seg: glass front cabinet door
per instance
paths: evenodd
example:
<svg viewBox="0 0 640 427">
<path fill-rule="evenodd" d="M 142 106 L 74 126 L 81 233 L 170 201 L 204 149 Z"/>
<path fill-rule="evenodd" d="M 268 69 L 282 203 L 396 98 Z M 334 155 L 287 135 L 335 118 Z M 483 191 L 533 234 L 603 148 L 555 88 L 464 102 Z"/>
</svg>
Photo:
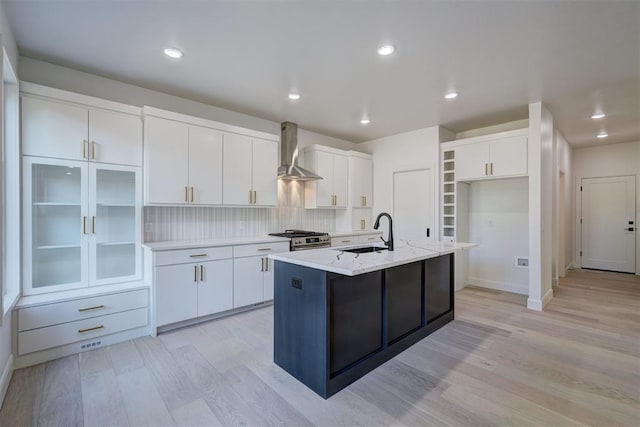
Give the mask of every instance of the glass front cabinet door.
<svg viewBox="0 0 640 427">
<path fill-rule="evenodd" d="M 141 208 L 139 203 L 141 190 L 139 168 L 109 165 L 91 164 L 87 162 L 39 158 L 25 156 L 23 162 L 24 243 L 23 290 L 25 295 L 36 294 L 139 279 L 141 260 Z"/>
</svg>

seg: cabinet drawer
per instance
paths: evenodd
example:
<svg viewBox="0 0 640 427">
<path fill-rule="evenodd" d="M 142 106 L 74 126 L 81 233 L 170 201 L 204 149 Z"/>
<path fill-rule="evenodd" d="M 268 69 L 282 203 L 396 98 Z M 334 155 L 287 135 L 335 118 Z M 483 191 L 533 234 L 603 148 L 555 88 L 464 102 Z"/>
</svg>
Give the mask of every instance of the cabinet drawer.
<svg viewBox="0 0 640 427">
<path fill-rule="evenodd" d="M 331 245 L 332 247 L 349 245 L 360 243 L 359 242 L 358 236 L 354 235 L 350 235 L 352 236 L 347 236 L 337 237 L 331 238 Z"/>
<path fill-rule="evenodd" d="M 100 316 L 148 306 L 148 292 L 146 288 L 134 291 L 126 292 L 76 300 L 20 309 L 18 313 L 18 330 L 23 331 Z"/>
<path fill-rule="evenodd" d="M 271 243 L 244 245 L 233 246 L 234 257 L 247 257 L 251 256 L 264 255 L 272 253 L 276 253 L 289 252 L 289 242 L 271 242 Z"/>
<path fill-rule="evenodd" d="M 381 242 L 380 238 L 382 234 L 380 233 L 376 234 L 362 235 L 358 237 L 358 243 L 377 243 Z"/>
<path fill-rule="evenodd" d="M 148 325 L 148 311 L 146 307 L 133 310 L 87 319 L 26 331 L 18 333 L 18 354 L 22 355 L 42 350 L 111 334 Z"/>
<path fill-rule="evenodd" d="M 233 251 L 231 246 L 224 246 L 222 247 L 209 247 L 192 249 L 165 251 L 160 251 L 155 253 L 155 265 L 157 266 L 188 263 L 193 262 L 201 262 L 222 259 L 232 258 Z"/>
</svg>

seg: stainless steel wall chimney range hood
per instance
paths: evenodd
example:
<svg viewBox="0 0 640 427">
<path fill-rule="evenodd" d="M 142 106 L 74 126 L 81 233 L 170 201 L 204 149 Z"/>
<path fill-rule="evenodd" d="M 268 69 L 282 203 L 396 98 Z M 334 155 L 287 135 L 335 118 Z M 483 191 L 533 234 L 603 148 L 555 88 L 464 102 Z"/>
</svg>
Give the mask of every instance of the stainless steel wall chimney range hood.
<svg viewBox="0 0 640 427">
<path fill-rule="evenodd" d="M 283 122 L 281 125 L 281 164 L 278 169 L 278 178 L 284 180 L 312 181 L 313 180 L 323 179 L 323 178 L 303 168 L 298 165 L 298 152 L 297 129 L 297 124 L 290 122 Z"/>
</svg>

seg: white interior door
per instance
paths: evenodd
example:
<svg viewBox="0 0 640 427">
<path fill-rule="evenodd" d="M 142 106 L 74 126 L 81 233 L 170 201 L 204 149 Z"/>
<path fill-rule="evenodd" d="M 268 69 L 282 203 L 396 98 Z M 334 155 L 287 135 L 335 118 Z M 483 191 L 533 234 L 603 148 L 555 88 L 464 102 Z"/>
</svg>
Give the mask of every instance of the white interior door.
<svg viewBox="0 0 640 427">
<path fill-rule="evenodd" d="M 419 170 L 394 172 L 394 200 L 393 204 L 394 234 L 395 239 L 418 239 L 433 238 L 436 232 L 434 220 L 433 173 L 431 169 L 423 169 Z"/>
<path fill-rule="evenodd" d="M 581 236 L 582 240 L 581 249 L 582 254 L 581 263 L 582 268 L 588 268 L 635 273 L 635 231 L 636 227 L 635 208 L 635 176 L 622 176 L 603 178 L 588 178 L 582 179 L 582 217 Z"/>
</svg>

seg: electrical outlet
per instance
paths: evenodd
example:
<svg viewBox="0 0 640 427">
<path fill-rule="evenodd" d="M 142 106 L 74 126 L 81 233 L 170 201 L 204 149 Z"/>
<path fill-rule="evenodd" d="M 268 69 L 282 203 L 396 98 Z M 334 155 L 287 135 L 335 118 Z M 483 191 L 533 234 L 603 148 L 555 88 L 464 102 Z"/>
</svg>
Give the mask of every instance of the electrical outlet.
<svg viewBox="0 0 640 427">
<path fill-rule="evenodd" d="M 516 257 L 516 265 L 517 267 L 526 268 L 529 266 L 529 259 L 525 257 Z"/>
</svg>

